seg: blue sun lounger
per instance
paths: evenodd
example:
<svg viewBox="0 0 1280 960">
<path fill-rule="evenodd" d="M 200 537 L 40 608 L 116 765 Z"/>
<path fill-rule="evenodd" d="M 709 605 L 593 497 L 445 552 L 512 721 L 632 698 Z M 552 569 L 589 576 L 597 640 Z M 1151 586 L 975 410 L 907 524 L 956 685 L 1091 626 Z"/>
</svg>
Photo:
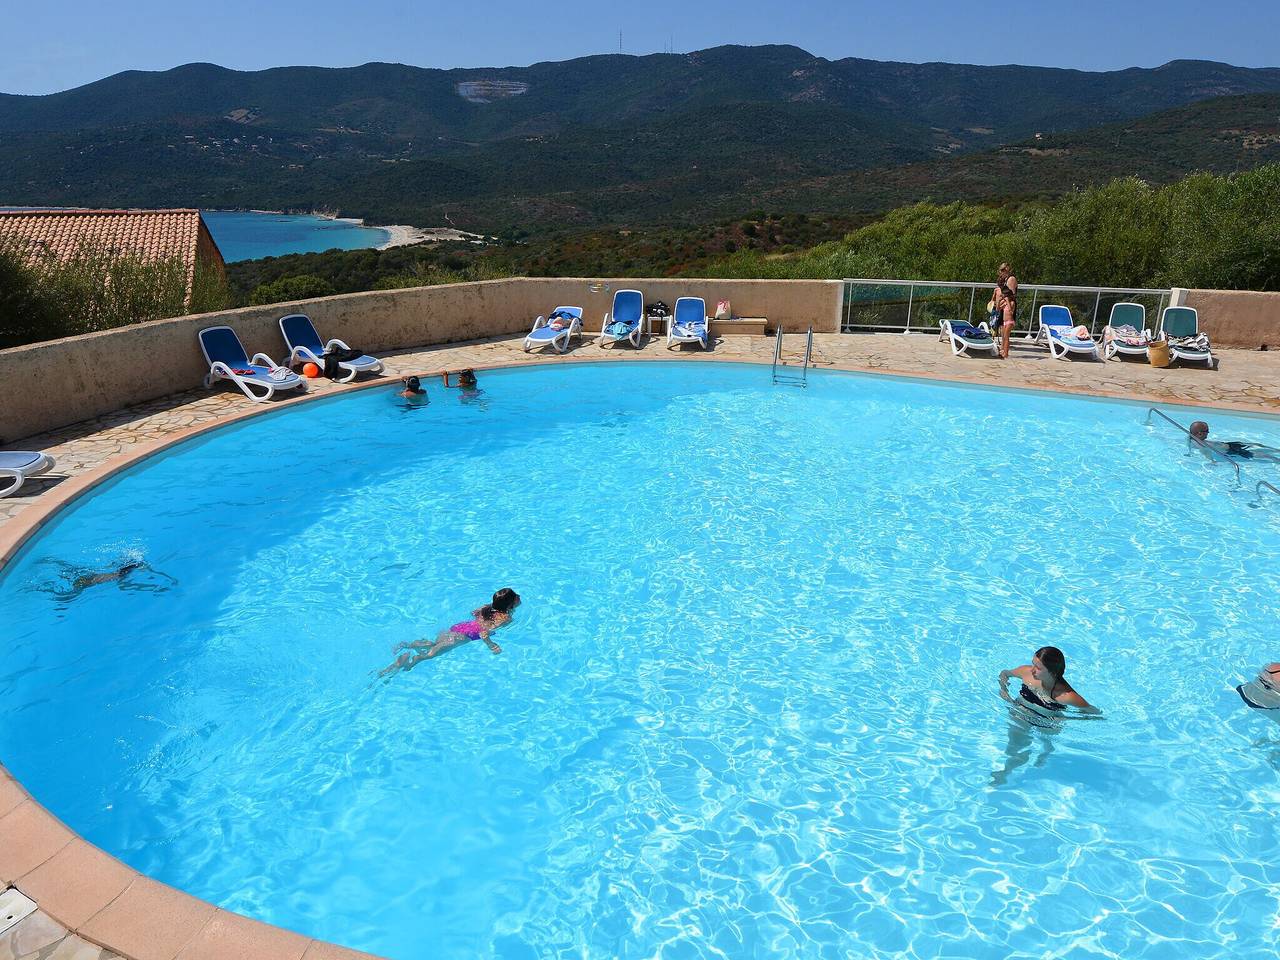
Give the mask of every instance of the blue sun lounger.
<svg viewBox="0 0 1280 960">
<path fill-rule="evenodd" d="M 558 353 L 563 353 L 567 350 L 571 336 L 581 338 L 583 307 L 567 306 L 558 306 L 545 318 L 541 316 L 537 317 L 531 330 L 523 342 L 524 352 L 549 345 Z M 561 324 L 558 328 L 552 325 L 557 321 Z"/>
<path fill-rule="evenodd" d="M 306 391 L 305 381 L 286 367 L 278 365 L 265 354 L 258 353 L 250 360 L 235 331 L 226 325 L 200 329 L 198 339 L 210 370 L 204 381 L 206 388 L 222 378 L 230 380 L 253 401 L 262 402 L 270 399 L 277 390 L 296 389 Z"/>
<path fill-rule="evenodd" d="M 323 368 L 325 364 L 323 355 L 332 348 L 351 350 L 346 343 L 338 339 L 332 339 L 323 344 L 310 318 L 302 314 L 293 314 L 280 318 L 279 325 L 290 352 L 288 365 L 292 366 L 298 362 L 309 361 Z M 370 356 L 362 355 L 352 361 L 339 361 L 338 366 L 347 373 L 343 376 L 335 379 L 339 382 L 351 382 L 360 373 L 380 373 L 383 369 L 382 361 Z"/>
<path fill-rule="evenodd" d="M 17 492 L 29 478 L 46 473 L 55 466 L 55 460 L 44 453 L 28 451 L 0 451 L 0 498 L 6 497 Z"/>
<path fill-rule="evenodd" d="M 602 348 L 607 344 L 626 341 L 638 349 L 643 323 L 643 296 L 640 291 L 629 289 L 615 291 L 612 310 L 605 315 L 599 343 Z"/>
<path fill-rule="evenodd" d="M 677 343 L 701 343 L 704 350 L 710 348 L 710 320 L 707 315 L 705 299 L 696 297 L 682 297 L 677 299 L 673 314 L 668 320 L 667 333 L 667 342 L 668 348 Z"/>
<path fill-rule="evenodd" d="M 1071 333 L 1075 326 L 1068 307 L 1060 305 L 1042 305 L 1039 311 L 1039 329 L 1036 340 L 1045 340 L 1054 359 L 1068 359 L 1071 354 L 1087 354 L 1096 360 L 1100 359 L 1098 344 L 1091 337 L 1087 340 L 1075 337 Z"/>
</svg>

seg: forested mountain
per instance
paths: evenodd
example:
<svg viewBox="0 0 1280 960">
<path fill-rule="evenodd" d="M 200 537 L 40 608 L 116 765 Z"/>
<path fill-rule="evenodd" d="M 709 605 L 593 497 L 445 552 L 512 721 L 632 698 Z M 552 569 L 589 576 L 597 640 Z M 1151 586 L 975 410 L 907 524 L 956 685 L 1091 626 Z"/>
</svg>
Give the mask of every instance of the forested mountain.
<svg viewBox="0 0 1280 960">
<path fill-rule="evenodd" d="M 991 161 L 965 156 L 1041 135 L 1051 150 L 1077 150 L 1061 137 L 1212 98 L 1280 90 L 1280 69 L 1248 69 L 1200 61 L 1175 61 L 1158 68 L 1097 73 L 1034 67 L 891 63 L 857 59 L 827 60 L 790 46 L 719 47 L 684 55 L 598 56 L 520 68 L 440 70 L 377 63 L 351 68 L 288 67 L 247 73 L 196 63 L 163 72 L 126 72 L 71 90 L 43 97 L 0 95 L 0 203 L 332 209 L 385 222 L 454 223 L 488 232 L 515 225 L 604 225 L 734 215 L 761 203 L 816 210 L 838 210 L 898 168 L 884 192 L 913 189 L 937 171 L 972 181 Z M 1062 163 L 1045 165 L 1047 180 L 1026 163 L 1032 194 L 1056 188 Z M 1142 151 L 1130 143 L 1124 154 L 1140 165 Z"/>
</svg>

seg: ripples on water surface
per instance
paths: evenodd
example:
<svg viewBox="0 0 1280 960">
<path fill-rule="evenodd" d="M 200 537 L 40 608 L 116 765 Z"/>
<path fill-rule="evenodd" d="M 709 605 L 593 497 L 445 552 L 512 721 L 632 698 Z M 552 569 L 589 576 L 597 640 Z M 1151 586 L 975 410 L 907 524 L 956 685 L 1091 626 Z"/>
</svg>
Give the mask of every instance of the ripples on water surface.
<svg viewBox="0 0 1280 960">
<path fill-rule="evenodd" d="M 1228 472 L 1185 457 L 1173 428 L 1144 427 L 1142 407 L 838 375 L 815 375 L 809 389 L 771 388 L 763 368 L 645 363 L 483 374 L 481 403 L 431 385 L 431 405 L 403 411 L 383 388 L 265 417 L 187 445 L 102 489 L 37 538 L 0 580 L 7 650 L 0 672 L 0 756 L 43 802 L 78 831 L 144 872 L 239 912 L 404 960 L 449 957 L 1273 957 L 1278 920 L 1280 725 L 1244 708 L 1232 688 L 1278 650 L 1280 502 L 1250 509 L 1251 493 L 1232 492 Z M 1009 719 L 994 678 L 1048 642 L 1066 650 L 1069 677 L 1106 715 L 1039 730 Z M 445 628 L 505 584 L 526 597 L 495 658 L 477 642 L 383 684 L 370 682 L 397 643 Z M 154 568 L 128 589 L 105 583 L 66 599 L 63 563 L 92 570 L 137 555 Z M 1276 423 L 1213 414 L 1215 433 L 1280 442 Z"/>
</svg>

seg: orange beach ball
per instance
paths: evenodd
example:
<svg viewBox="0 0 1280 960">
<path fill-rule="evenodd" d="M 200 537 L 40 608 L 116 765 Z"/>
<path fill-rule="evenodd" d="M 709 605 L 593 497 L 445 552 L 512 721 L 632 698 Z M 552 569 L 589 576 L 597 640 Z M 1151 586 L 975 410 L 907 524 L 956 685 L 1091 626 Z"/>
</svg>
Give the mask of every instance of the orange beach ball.
<svg viewBox="0 0 1280 960">
<path fill-rule="evenodd" d="M 318 378 L 321 373 L 321 368 L 316 364 L 308 361 L 303 368 L 303 373 L 306 378 Z"/>
</svg>

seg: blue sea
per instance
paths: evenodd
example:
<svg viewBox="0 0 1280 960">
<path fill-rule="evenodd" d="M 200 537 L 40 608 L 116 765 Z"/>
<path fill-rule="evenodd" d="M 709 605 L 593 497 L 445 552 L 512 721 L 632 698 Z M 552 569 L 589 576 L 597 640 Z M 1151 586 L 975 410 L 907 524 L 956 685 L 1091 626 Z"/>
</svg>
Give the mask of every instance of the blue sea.
<svg viewBox="0 0 1280 960">
<path fill-rule="evenodd" d="M 378 247 L 390 240 L 390 232 L 384 229 L 311 215 L 291 215 L 255 212 L 202 211 L 205 220 L 225 260 L 231 262 L 298 253 L 321 252 L 333 249 L 352 250 Z"/>
</svg>

